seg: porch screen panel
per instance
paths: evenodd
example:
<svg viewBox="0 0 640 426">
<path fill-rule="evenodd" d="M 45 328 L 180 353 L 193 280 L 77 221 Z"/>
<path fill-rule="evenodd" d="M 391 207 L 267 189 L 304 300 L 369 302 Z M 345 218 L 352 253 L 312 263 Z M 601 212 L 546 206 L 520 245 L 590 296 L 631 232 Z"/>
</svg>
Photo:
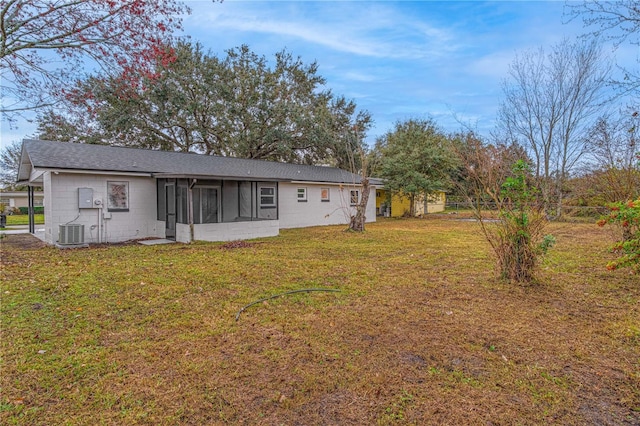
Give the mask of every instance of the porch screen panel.
<svg viewBox="0 0 640 426">
<path fill-rule="evenodd" d="M 157 179 L 157 220 L 162 221 L 166 221 L 166 202 L 165 185 L 166 179 Z"/>
<path fill-rule="evenodd" d="M 239 215 L 241 220 L 250 220 L 252 217 L 252 186 L 253 186 L 251 182 L 240 182 L 239 185 Z"/>
<path fill-rule="evenodd" d="M 239 220 L 239 203 L 238 182 L 234 181 L 224 181 L 222 185 L 222 198 L 221 202 L 222 218 L 222 222 L 234 222 Z"/>
<path fill-rule="evenodd" d="M 188 223 L 187 205 L 188 203 L 188 188 L 186 184 L 179 181 L 177 189 L 177 217 L 176 222 L 184 224 Z"/>
<path fill-rule="evenodd" d="M 202 223 L 214 223 L 218 222 L 218 190 L 215 188 L 200 188 L 200 214 Z"/>
<path fill-rule="evenodd" d="M 200 188 L 195 188 L 192 190 L 193 212 L 193 220 L 195 224 L 203 223 L 201 222 L 200 207 Z"/>
</svg>

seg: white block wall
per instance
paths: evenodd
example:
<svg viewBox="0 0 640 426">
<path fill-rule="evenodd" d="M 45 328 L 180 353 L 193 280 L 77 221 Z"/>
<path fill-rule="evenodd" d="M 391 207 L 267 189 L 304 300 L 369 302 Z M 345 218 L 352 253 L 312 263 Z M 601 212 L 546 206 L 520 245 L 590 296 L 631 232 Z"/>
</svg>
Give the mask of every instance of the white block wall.
<svg viewBox="0 0 640 426">
<path fill-rule="evenodd" d="M 256 221 L 233 222 L 225 223 L 198 224 L 194 225 L 194 239 L 202 241 L 231 241 L 258 238 L 277 236 L 280 228 L 278 220 L 260 220 Z"/>
<path fill-rule="evenodd" d="M 85 243 L 118 242 L 149 237 L 164 237 L 164 228 L 157 225 L 164 223 L 156 221 L 156 187 L 155 180 L 149 177 L 109 175 L 71 174 L 46 172 L 44 177 L 45 207 L 45 241 L 54 244 L 58 242 L 59 224 L 84 224 L 85 234 Z M 129 212 L 107 212 L 107 181 L 125 181 L 129 183 Z M 93 200 L 102 200 L 102 208 L 82 208 L 78 208 L 78 188 L 91 188 L 93 192 Z"/>
<path fill-rule="evenodd" d="M 355 208 L 350 205 L 350 189 L 361 191 L 361 187 L 357 186 L 318 184 L 311 184 L 279 183 L 279 220 L 281 228 L 292 228 L 327 225 L 348 224 L 351 216 L 355 214 Z M 366 222 L 372 222 L 376 221 L 375 198 L 375 187 L 371 187 L 366 214 Z M 297 201 L 298 188 L 307 188 L 307 202 Z M 330 188 L 330 201 L 321 201 L 321 188 Z"/>
</svg>

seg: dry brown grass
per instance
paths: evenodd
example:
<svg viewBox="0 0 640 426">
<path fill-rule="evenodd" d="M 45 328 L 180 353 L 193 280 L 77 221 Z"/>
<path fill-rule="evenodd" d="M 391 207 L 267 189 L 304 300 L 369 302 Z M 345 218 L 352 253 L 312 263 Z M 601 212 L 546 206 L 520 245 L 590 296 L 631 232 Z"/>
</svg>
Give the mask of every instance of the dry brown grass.
<svg viewBox="0 0 640 426">
<path fill-rule="evenodd" d="M 19 249 L 2 240 L 2 359 L 0 421 L 4 424 L 167 424 L 360 425 L 364 424 L 621 425 L 640 424 L 640 281 L 624 271 L 606 272 L 610 234 L 594 225 L 555 224 L 550 227 L 558 242 L 544 262 L 538 284 L 530 286 L 509 285 L 496 280 L 490 250 L 474 223 L 439 218 L 420 220 L 384 220 L 368 226 L 365 234 L 347 233 L 336 227 L 290 230 L 254 245 L 205 244 L 150 246 L 131 245 L 60 251 L 52 248 Z M 336 288 L 340 293 L 293 294 L 248 308 L 236 323 L 234 317 L 239 308 L 264 296 L 307 287 Z"/>
</svg>

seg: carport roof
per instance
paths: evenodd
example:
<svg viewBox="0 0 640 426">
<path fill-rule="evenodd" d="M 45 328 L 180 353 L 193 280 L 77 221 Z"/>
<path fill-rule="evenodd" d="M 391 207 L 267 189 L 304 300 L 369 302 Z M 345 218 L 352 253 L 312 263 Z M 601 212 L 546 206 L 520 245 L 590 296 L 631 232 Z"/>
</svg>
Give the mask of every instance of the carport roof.
<svg viewBox="0 0 640 426">
<path fill-rule="evenodd" d="M 23 143 L 18 178 L 19 183 L 29 181 L 32 170 L 39 169 L 67 170 L 71 171 L 133 173 L 151 174 L 155 176 L 192 177 L 243 180 L 302 181 L 352 184 L 359 183 L 361 179 L 359 175 L 331 167 L 292 164 L 260 160 L 244 159 L 198 154 L 151 150 L 112 146 L 36 140 L 24 140 Z"/>
</svg>

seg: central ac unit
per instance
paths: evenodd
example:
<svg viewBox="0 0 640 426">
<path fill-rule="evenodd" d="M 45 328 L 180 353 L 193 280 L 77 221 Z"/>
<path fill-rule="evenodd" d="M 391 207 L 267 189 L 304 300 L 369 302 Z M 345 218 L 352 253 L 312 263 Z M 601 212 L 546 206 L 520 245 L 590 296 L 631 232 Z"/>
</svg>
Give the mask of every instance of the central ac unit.
<svg viewBox="0 0 640 426">
<path fill-rule="evenodd" d="M 84 224 L 67 224 L 65 225 L 59 225 L 59 236 L 58 240 L 59 244 L 64 245 L 71 245 L 84 244 Z"/>
</svg>

